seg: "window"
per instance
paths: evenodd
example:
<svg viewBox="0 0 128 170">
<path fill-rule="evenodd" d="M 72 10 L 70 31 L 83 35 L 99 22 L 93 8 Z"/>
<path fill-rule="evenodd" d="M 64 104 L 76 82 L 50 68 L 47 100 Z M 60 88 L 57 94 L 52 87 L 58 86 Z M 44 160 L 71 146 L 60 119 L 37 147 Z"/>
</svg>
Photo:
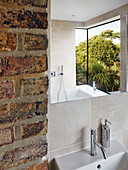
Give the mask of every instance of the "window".
<svg viewBox="0 0 128 170">
<path fill-rule="evenodd" d="M 89 29 L 82 28 L 76 29 L 76 84 L 78 85 L 87 84 L 92 85 L 92 84 L 94 80 L 97 88 L 107 92 L 119 91 L 120 89 L 120 20 L 116 20 L 111 22 L 100 25 L 93 27 L 87 28 Z"/>
</svg>

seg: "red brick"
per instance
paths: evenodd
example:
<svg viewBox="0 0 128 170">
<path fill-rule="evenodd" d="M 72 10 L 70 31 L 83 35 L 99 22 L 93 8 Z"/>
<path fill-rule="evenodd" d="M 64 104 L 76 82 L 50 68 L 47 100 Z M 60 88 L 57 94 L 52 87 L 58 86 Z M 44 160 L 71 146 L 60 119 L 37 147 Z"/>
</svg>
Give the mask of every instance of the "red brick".
<svg viewBox="0 0 128 170">
<path fill-rule="evenodd" d="M 0 82 L 0 99 L 10 99 L 14 97 L 14 85 L 13 81 L 7 81 L 5 82 Z"/>
<path fill-rule="evenodd" d="M 0 2 L 7 2 L 12 4 L 16 3 L 17 4 L 25 5 L 26 7 L 26 5 L 38 7 L 42 7 L 47 8 L 48 0 L 0 0 Z"/>
<path fill-rule="evenodd" d="M 11 127 L 9 128 L 1 129 L 0 132 L 0 146 L 12 143 L 14 141 L 14 137 L 13 128 Z"/>
<path fill-rule="evenodd" d="M 7 115 L 9 113 L 10 109 L 10 105 L 9 104 L 5 104 L 5 105 L 0 106 L 0 118 L 3 117 L 5 116 L 3 115 Z"/>
<path fill-rule="evenodd" d="M 47 17 L 47 13 L 45 12 L 32 12 L 28 10 L 27 11 L 20 9 L 22 10 L 13 10 L 5 9 L 1 9 L 0 12 L 0 27 L 11 28 L 38 28 L 47 29 L 48 24 Z"/>
<path fill-rule="evenodd" d="M 14 122 L 18 120 L 21 120 L 34 117 L 35 115 L 34 111 L 35 113 L 36 104 L 32 103 L 12 103 L 10 104 L 1 106 L 0 109 L 0 124 L 3 124 L 10 123 Z"/>
<path fill-rule="evenodd" d="M 17 57 L 12 56 L 8 57 L 3 58 L 5 59 L 0 59 L 0 76 L 11 76 L 24 74 L 39 73 L 43 72 L 47 70 L 47 56 L 45 55 L 41 55 L 43 56 L 39 56 L 31 57 L 33 56 Z"/>
<path fill-rule="evenodd" d="M 45 94 L 47 92 L 48 88 L 48 77 L 44 76 L 45 77 L 36 78 L 22 79 L 22 83 L 23 87 L 22 86 L 23 92 L 23 96 L 32 95 L 36 95 Z"/>
<path fill-rule="evenodd" d="M 49 0 L 20 0 L 21 4 L 26 5 L 28 5 L 40 7 L 47 7 L 48 1 Z"/>
<path fill-rule="evenodd" d="M 15 122 L 18 120 L 30 119 L 31 118 L 37 115 L 46 115 L 47 111 L 47 101 L 45 98 L 45 100 L 37 102 L 27 103 L 13 103 L 6 105 L 1 106 L 0 109 L 0 124 L 3 124 Z"/>
<path fill-rule="evenodd" d="M 0 32 L 0 51 L 14 51 L 16 48 L 17 41 L 17 37 L 16 34 L 12 33 L 10 33 Z"/>
<path fill-rule="evenodd" d="M 37 123 L 30 124 L 26 126 L 23 126 L 23 134 L 22 138 L 24 139 L 29 137 L 37 135 L 41 133 L 41 135 L 46 135 L 47 131 L 47 120 L 43 121 L 41 121 Z"/>
<path fill-rule="evenodd" d="M 0 0 L 0 2 L 3 2 L 14 3 L 14 0 Z"/>
<path fill-rule="evenodd" d="M 30 167 L 26 169 L 28 170 L 48 170 L 48 161 L 44 161 L 43 163 L 30 166 Z"/>
<path fill-rule="evenodd" d="M 47 36 L 45 35 L 37 34 L 39 35 L 35 34 L 25 34 L 25 41 L 24 46 L 26 50 L 46 50 L 48 45 L 48 43 Z"/>
<path fill-rule="evenodd" d="M 29 145 L 23 147 L 17 148 L 13 151 L 7 152 L 4 154 L 3 158 L 0 159 L 0 166 L 2 165 L 3 168 L 6 169 L 14 167 L 19 165 L 25 163 L 39 159 L 43 157 L 44 156 L 46 156 L 47 152 L 47 145 L 46 141 L 41 140 L 37 141 L 37 142 L 33 144 L 29 144 Z"/>
</svg>

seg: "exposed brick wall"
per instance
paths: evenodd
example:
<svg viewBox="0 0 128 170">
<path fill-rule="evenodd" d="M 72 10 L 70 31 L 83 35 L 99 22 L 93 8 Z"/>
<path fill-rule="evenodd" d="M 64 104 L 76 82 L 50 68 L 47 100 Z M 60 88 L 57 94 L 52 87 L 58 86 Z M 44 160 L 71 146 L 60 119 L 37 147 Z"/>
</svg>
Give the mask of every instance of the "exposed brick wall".
<svg viewBox="0 0 128 170">
<path fill-rule="evenodd" d="M 36 56 L 29 55 L 29 56 L 20 57 L 12 56 L 2 58 L 2 56 L 0 56 L 1 60 L 0 58 L 0 76 L 11 76 L 24 74 L 41 73 L 47 70 L 47 57 L 46 55 Z"/>
<path fill-rule="evenodd" d="M 20 0 L 21 4 L 28 5 L 36 6 L 41 7 L 47 7 L 47 0 L 40 0 L 42 1 L 36 0 Z"/>
<path fill-rule="evenodd" d="M 9 128 L 1 129 L 0 132 L 0 137 L 1 135 L 0 142 L 0 146 L 12 143 L 14 141 L 14 137 L 13 128 L 11 127 Z"/>
<path fill-rule="evenodd" d="M 48 56 L 47 52 L 48 46 L 48 37 L 47 33 L 48 25 L 48 0 L 0 0 L 0 154 L 0 170 L 8 169 L 12 169 L 37 170 L 48 170 L 48 161 L 41 161 L 46 159 L 47 153 L 47 140 L 46 136 L 48 127 L 47 112 L 48 97 L 47 93 L 48 89 L 48 78 L 47 74 L 48 64 Z M 45 159 L 41 158 L 45 157 Z"/>
<path fill-rule="evenodd" d="M 23 96 L 31 95 L 35 95 L 44 94 L 47 92 L 48 88 L 48 78 L 46 77 L 39 77 L 41 78 L 36 78 L 24 79 L 22 80 L 23 90 Z"/>
<path fill-rule="evenodd" d="M 24 48 L 27 50 L 41 50 L 45 49 L 43 50 L 47 49 L 47 45 L 48 41 L 47 40 L 47 36 L 43 35 L 39 35 L 29 34 L 25 34 L 25 39 Z"/>
<path fill-rule="evenodd" d="M 37 160 L 39 158 L 41 158 L 47 154 L 47 143 L 45 141 L 39 140 L 41 141 L 36 142 L 33 144 L 22 147 L 19 147 L 13 150 L 14 151 L 6 152 L 4 155 L 2 160 L 0 160 L 0 165 L 2 165 L 5 169 L 7 168 L 11 168 L 23 163 L 28 163 L 26 162 Z"/>
<path fill-rule="evenodd" d="M 0 11 L 0 24 L 1 28 L 3 26 L 6 28 L 38 28 L 47 29 L 48 24 L 47 19 L 47 13 L 41 12 L 32 12 L 28 10 L 25 10 L 27 11 L 21 9 L 19 10 L 2 9 Z"/>
<path fill-rule="evenodd" d="M 12 33 L 0 32 L 0 51 L 14 51 L 16 48 L 17 41 L 16 34 Z"/>
<path fill-rule="evenodd" d="M 46 99 L 41 101 L 36 102 L 22 103 L 11 103 L 4 105 L 3 104 L 0 108 L 0 124 L 14 123 L 14 122 L 26 119 L 29 119 L 37 116 L 38 115 L 46 115 L 47 111 L 47 101 Z"/>
<path fill-rule="evenodd" d="M 41 169 L 45 170 L 48 170 L 47 166 L 48 168 L 48 161 L 44 161 L 43 163 L 39 164 L 33 165 L 26 170 L 43 170 Z"/>
<path fill-rule="evenodd" d="M 14 86 L 14 82 L 12 81 L 7 81 L 5 82 L 0 82 L 0 99 L 8 99 L 6 98 L 10 99 L 14 97 L 15 95 Z"/>
<path fill-rule="evenodd" d="M 22 139 L 29 138 L 27 137 L 38 135 L 40 132 L 42 135 L 46 135 L 47 131 L 47 120 L 43 121 L 39 121 L 41 122 L 31 124 L 23 127 L 23 134 Z"/>
</svg>

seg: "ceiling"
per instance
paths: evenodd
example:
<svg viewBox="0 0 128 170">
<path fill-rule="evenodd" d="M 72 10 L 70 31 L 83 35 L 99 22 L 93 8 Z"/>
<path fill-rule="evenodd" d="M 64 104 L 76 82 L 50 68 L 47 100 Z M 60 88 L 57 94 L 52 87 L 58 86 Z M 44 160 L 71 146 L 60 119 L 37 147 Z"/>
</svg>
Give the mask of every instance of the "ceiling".
<svg viewBox="0 0 128 170">
<path fill-rule="evenodd" d="M 86 21 L 95 17 L 103 14 L 121 6 L 128 4 L 128 0 L 51 0 L 51 19 L 60 20 L 77 21 Z"/>
</svg>

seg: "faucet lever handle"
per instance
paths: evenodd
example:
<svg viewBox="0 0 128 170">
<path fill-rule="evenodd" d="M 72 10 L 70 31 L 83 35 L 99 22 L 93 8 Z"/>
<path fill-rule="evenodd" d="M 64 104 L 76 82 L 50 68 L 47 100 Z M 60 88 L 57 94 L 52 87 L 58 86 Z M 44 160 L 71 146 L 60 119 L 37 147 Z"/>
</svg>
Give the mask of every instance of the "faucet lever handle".
<svg viewBox="0 0 128 170">
<path fill-rule="evenodd" d="M 107 125 L 107 123 L 111 124 L 111 122 L 106 119 L 105 120 L 105 125 Z"/>
</svg>

